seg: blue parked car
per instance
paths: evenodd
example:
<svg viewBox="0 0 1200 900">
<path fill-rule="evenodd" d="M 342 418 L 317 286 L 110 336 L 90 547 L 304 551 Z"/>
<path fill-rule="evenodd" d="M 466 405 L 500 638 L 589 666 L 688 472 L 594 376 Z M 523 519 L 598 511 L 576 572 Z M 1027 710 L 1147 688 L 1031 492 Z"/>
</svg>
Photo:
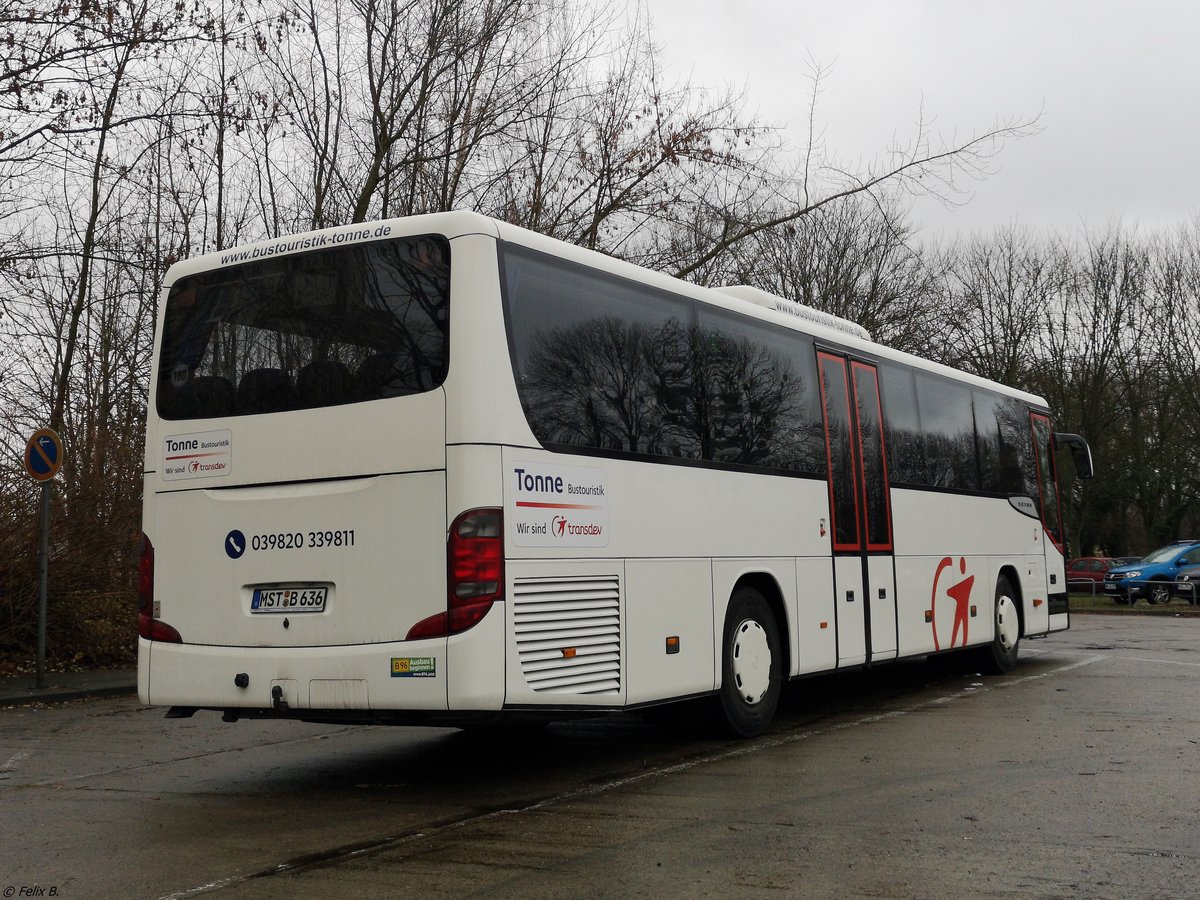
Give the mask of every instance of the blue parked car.
<svg viewBox="0 0 1200 900">
<path fill-rule="evenodd" d="M 1181 568 L 1187 566 L 1200 565 L 1200 540 L 1176 541 L 1157 550 L 1135 563 L 1112 568 L 1105 575 L 1103 586 L 1105 595 L 1113 597 L 1117 603 L 1135 604 L 1139 597 L 1145 597 L 1150 604 L 1168 603 L 1172 595 L 1175 578 Z"/>
</svg>

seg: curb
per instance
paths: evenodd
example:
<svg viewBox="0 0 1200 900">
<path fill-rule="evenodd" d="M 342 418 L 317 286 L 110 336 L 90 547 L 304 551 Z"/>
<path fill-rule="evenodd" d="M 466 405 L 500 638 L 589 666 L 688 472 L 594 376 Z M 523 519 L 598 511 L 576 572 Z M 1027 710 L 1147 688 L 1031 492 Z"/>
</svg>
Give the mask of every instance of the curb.
<svg viewBox="0 0 1200 900">
<path fill-rule="evenodd" d="M 47 688 L 41 689 L 31 688 L 21 693 L 10 692 L 0 695 L 0 707 L 25 706 L 36 704 L 64 702 L 95 698 L 107 698 L 137 694 L 137 685 L 135 683 L 91 688 Z"/>
</svg>

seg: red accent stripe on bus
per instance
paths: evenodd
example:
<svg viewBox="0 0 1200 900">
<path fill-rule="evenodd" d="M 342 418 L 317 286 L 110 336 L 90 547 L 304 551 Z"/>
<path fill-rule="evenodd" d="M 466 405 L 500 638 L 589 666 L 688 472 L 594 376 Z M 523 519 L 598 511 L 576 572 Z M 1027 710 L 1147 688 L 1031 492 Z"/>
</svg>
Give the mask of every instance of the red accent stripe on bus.
<svg viewBox="0 0 1200 900">
<path fill-rule="evenodd" d="M 519 507 L 549 509 L 561 509 L 594 510 L 601 509 L 604 507 L 597 505 L 574 504 L 524 501 L 517 501 L 514 506 Z"/>
</svg>

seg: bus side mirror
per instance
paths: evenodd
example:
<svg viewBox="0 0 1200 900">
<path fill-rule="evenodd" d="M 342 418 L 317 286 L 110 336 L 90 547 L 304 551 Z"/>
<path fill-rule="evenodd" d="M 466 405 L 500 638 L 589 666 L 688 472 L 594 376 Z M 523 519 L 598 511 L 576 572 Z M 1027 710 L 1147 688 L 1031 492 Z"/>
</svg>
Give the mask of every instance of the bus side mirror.
<svg viewBox="0 0 1200 900">
<path fill-rule="evenodd" d="M 1070 448 L 1076 471 L 1077 477 L 1084 479 L 1090 479 L 1095 475 L 1090 447 L 1082 437 L 1076 434 L 1066 433 L 1054 433 L 1054 445 L 1056 449 Z"/>
</svg>

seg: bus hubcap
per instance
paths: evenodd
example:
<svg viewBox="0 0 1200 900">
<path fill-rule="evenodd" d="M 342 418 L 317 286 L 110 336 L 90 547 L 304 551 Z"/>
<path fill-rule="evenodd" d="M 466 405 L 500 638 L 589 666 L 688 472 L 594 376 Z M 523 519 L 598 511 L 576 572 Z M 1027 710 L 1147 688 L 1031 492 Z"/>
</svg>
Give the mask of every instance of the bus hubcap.
<svg viewBox="0 0 1200 900">
<path fill-rule="evenodd" d="M 732 649 L 732 672 L 740 697 L 749 704 L 756 704 L 765 696 L 770 686 L 771 652 L 766 633 L 761 624 L 753 620 L 745 620 L 738 626 Z"/>
<path fill-rule="evenodd" d="M 1005 651 L 1009 653 L 1016 644 L 1019 638 L 1019 622 L 1016 607 L 1010 597 L 1002 596 L 997 600 L 996 619 L 996 630 L 997 638 Z"/>
</svg>

